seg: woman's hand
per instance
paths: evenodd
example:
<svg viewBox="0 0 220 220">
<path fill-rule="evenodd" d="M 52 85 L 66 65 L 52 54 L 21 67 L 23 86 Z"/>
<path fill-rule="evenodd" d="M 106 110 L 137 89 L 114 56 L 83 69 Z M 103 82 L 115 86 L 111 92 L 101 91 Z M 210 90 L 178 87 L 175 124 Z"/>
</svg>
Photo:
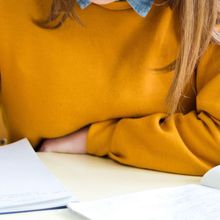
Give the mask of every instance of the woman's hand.
<svg viewBox="0 0 220 220">
<path fill-rule="evenodd" d="M 85 128 L 79 130 L 66 136 L 60 137 L 61 138 L 46 139 L 42 144 L 39 151 L 44 152 L 53 152 L 68 153 L 81 154 L 85 154 L 86 152 L 86 141 L 89 127 L 85 127 Z"/>
</svg>

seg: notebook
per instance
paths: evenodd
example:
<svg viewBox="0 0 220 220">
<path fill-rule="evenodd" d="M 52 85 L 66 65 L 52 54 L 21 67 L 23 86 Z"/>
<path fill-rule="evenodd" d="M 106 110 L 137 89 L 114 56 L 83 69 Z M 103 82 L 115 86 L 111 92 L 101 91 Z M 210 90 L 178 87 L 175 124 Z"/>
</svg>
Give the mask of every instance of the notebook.
<svg viewBox="0 0 220 220">
<path fill-rule="evenodd" d="M 205 174 L 202 178 L 200 184 L 190 184 L 182 186 L 150 190 L 112 197 L 99 200 L 79 203 L 69 203 L 68 206 L 73 211 L 78 213 L 86 219 L 97 220 L 135 220 L 133 219 L 140 220 L 220 220 L 220 166 L 217 166 Z"/>
<path fill-rule="evenodd" d="M 29 142 L 25 137 L 24 139 L 17 141 L 17 142 L 0 147 L 0 214 L 9 213 L 37 210 L 56 208 L 64 207 L 67 203 L 79 201 L 72 193 L 65 189 L 62 185 L 57 179 L 46 167 L 40 160 Z"/>
</svg>

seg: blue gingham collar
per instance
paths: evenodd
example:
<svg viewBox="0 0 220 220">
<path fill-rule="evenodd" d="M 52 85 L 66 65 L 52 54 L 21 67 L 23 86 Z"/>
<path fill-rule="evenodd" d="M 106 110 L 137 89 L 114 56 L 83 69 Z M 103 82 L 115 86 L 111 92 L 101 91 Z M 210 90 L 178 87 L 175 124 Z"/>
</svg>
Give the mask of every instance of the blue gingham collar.
<svg viewBox="0 0 220 220">
<path fill-rule="evenodd" d="M 154 1 L 155 0 L 127 0 L 127 1 L 131 6 L 140 16 L 145 17 L 148 13 Z M 91 4 L 90 0 L 76 0 L 79 5 L 81 9 L 83 9 L 90 5 Z"/>
</svg>

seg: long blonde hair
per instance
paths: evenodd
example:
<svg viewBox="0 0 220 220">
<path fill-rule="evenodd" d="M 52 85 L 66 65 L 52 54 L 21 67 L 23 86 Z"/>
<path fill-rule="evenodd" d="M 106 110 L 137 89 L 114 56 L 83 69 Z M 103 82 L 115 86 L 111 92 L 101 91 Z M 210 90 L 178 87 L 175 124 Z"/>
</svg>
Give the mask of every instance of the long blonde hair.
<svg viewBox="0 0 220 220">
<path fill-rule="evenodd" d="M 181 103 L 186 85 L 192 81 L 199 59 L 211 42 L 220 43 L 220 36 L 217 31 L 216 27 L 219 21 L 219 0 L 163 0 L 161 4 L 167 3 L 178 15 L 179 19 L 180 47 L 179 54 L 175 62 L 170 65 L 174 71 L 174 77 L 168 93 L 168 95 L 165 101 L 168 106 L 168 112 L 170 114 L 181 111 Z M 75 12 L 72 10 L 75 2 L 75 0 L 53 0 L 50 14 L 46 20 L 38 22 L 41 27 L 50 28 L 58 28 L 68 17 L 73 18 L 80 22 L 80 20 Z M 55 21 L 55 25 L 51 26 L 49 25 Z"/>
</svg>

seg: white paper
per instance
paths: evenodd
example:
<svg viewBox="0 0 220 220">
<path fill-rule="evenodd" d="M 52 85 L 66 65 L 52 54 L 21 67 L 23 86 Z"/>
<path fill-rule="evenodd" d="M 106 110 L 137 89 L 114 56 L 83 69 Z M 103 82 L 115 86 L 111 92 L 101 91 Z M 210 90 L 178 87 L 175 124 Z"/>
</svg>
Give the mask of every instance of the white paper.
<svg viewBox="0 0 220 220">
<path fill-rule="evenodd" d="M 74 211 L 92 220 L 168 220 L 220 220 L 220 191 L 215 189 L 199 185 L 190 184 L 184 186 L 160 189 L 146 191 L 104 199 L 91 202 L 77 203 L 71 203 L 67 206 Z"/>
<path fill-rule="evenodd" d="M 217 166 L 209 170 L 202 178 L 200 183 L 205 186 L 214 187 L 212 188 L 220 189 L 220 165 L 218 166 Z"/>
<path fill-rule="evenodd" d="M 26 138 L 17 142 L 1 147 L 0 148 L 0 213 L 31 210 L 57 207 L 64 206 L 69 202 L 77 200 L 72 194 L 65 190 L 63 186 L 59 182 L 49 171 L 39 159 L 29 142 Z"/>
</svg>

